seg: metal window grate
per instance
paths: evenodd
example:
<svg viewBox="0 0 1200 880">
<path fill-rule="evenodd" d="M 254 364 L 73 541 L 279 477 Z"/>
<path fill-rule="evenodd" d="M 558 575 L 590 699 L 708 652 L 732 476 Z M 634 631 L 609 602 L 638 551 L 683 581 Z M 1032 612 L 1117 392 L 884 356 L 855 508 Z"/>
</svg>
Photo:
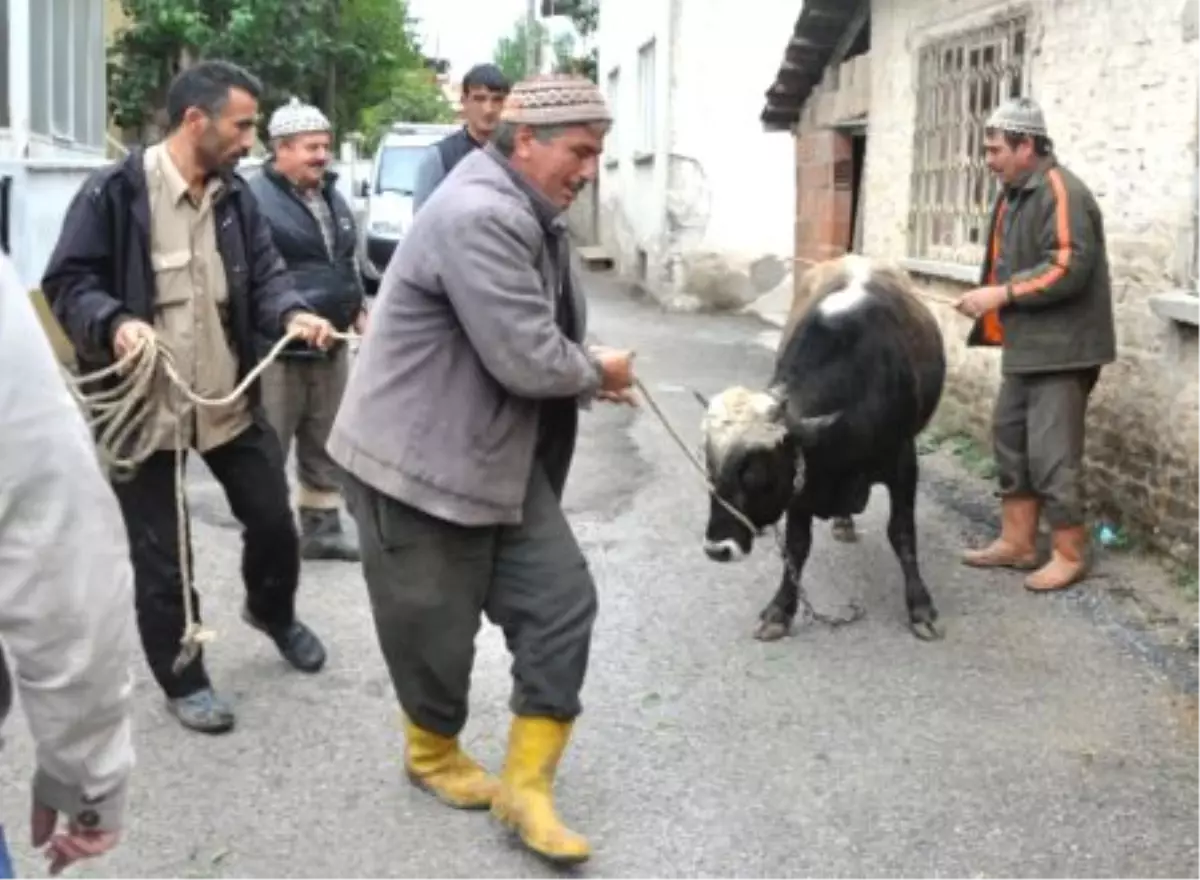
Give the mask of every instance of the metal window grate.
<svg viewBox="0 0 1200 880">
<path fill-rule="evenodd" d="M 983 162 L 983 125 L 990 112 L 1005 99 L 1029 94 L 1027 17 L 1023 12 L 931 43 L 921 49 L 918 60 L 918 92 L 909 224 L 909 254 L 915 258 L 976 266 L 983 258 L 991 204 L 997 192 L 997 183 Z"/>
</svg>

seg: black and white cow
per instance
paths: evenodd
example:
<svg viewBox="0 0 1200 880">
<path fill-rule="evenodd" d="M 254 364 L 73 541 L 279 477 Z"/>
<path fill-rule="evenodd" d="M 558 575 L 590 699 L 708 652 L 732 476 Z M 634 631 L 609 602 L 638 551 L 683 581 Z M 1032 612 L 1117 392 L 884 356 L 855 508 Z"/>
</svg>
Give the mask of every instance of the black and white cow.
<svg viewBox="0 0 1200 880">
<path fill-rule="evenodd" d="M 814 266 L 804 276 L 806 303 L 777 354 L 774 377 L 765 390 L 731 387 L 708 402 L 703 427 L 708 473 L 717 492 L 761 530 L 775 523 L 786 513 L 785 549 L 798 578 L 810 553 L 812 519 L 844 519 L 864 511 L 873 484 L 887 485 L 891 504 L 887 533 L 902 568 L 911 630 L 923 640 L 940 638 L 937 613 L 918 567 L 914 507 L 919 476 L 915 439 L 938 407 L 945 379 L 945 359 L 940 329 L 903 270 L 851 255 Z M 713 561 L 725 562 L 747 555 L 755 535 L 712 497 L 704 550 Z M 762 612 L 755 637 L 769 641 L 787 634 L 798 608 L 798 584 L 785 564 L 781 587 Z"/>
</svg>

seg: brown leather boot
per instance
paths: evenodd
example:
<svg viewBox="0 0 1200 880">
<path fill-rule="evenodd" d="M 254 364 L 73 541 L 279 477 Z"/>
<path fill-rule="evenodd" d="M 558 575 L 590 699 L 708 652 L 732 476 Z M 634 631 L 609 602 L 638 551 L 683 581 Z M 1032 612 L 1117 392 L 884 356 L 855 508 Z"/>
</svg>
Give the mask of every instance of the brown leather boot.
<svg viewBox="0 0 1200 880">
<path fill-rule="evenodd" d="M 1074 526 L 1053 530 L 1052 537 L 1053 550 L 1050 560 L 1042 567 L 1025 579 L 1025 589 L 1037 592 L 1060 590 L 1070 586 L 1084 578 L 1087 568 L 1088 531 L 1085 526 Z"/>
<path fill-rule="evenodd" d="M 1013 496 L 1002 499 L 1002 528 L 1000 536 L 985 548 L 965 551 L 962 556 L 962 562 L 969 566 L 981 568 L 1006 567 L 1028 570 L 1036 567 L 1037 559 L 1036 543 L 1038 519 L 1040 510 L 1039 500 L 1033 496 Z"/>
</svg>

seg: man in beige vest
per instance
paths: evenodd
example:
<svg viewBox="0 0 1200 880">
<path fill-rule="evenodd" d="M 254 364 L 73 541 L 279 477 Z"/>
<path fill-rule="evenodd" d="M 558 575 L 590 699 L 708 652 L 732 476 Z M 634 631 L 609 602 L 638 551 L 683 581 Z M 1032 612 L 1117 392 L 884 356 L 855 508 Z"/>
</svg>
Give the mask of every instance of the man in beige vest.
<svg viewBox="0 0 1200 880">
<path fill-rule="evenodd" d="M 253 141 L 260 83 L 243 69 L 221 61 L 203 61 L 176 76 L 166 98 L 170 129 L 167 139 L 91 176 L 72 202 L 43 280 L 43 290 L 76 349 L 81 373 L 99 370 L 134 349 L 145 336 L 156 335 L 171 349 L 179 372 L 197 393 L 210 399 L 227 395 L 257 363 L 256 336 L 277 337 L 287 329 L 322 349 L 330 344 L 333 329 L 294 290 L 254 199 L 234 169 Z M 294 616 L 299 573 L 299 540 L 291 513 L 280 445 L 260 409 L 257 387 L 227 407 L 194 409 L 179 425 L 183 448 L 196 450 L 223 487 L 235 517 L 244 525 L 242 573 L 247 593 L 242 618 L 269 636 L 292 667 L 315 673 L 324 663 L 325 651 L 317 636 Z M 185 623 L 176 506 L 175 418 L 165 411 L 158 414 L 159 448 L 129 479 L 115 482 L 132 549 L 138 624 L 148 663 L 176 716 L 187 728 L 210 733 L 228 731 L 235 723 L 232 708 L 212 690 L 200 653 L 178 673 L 173 669 Z"/>
</svg>

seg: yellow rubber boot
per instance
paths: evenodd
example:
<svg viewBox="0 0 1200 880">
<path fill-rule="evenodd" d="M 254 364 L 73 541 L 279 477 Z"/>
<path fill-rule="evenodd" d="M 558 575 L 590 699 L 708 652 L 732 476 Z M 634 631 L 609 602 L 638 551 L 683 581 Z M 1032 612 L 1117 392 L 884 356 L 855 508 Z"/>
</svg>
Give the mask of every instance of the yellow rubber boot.
<svg viewBox="0 0 1200 880">
<path fill-rule="evenodd" d="M 418 787 L 432 794 L 444 803 L 456 809 L 473 810 L 488 809 L 500 787 L 499 779 L 485 770 L 462 750 L 457 739 L 444 736 L 421 728 L 406 719 L 404 723 L 406 740 L 405 767 L 410 781 Z"/>
<path fill-rule="evenodd" d="M 501 778 L 501 790 L 492 803 L 491 814 L 518 835 L 524 845 L 537 854 L 559 865 L 579 864 L 590 857 L 590 846 L 587 839 L 564 826 L 556 813 L 552 792 L 557 768 L 571 731 L 572 724 L 544 717 L 515 717 L 512 722 L 508 752 Z"/>
</svg>

